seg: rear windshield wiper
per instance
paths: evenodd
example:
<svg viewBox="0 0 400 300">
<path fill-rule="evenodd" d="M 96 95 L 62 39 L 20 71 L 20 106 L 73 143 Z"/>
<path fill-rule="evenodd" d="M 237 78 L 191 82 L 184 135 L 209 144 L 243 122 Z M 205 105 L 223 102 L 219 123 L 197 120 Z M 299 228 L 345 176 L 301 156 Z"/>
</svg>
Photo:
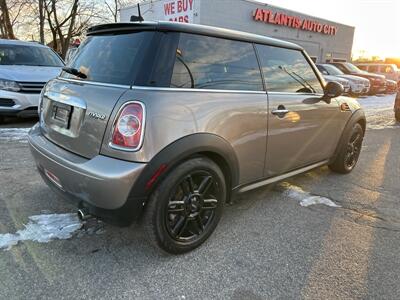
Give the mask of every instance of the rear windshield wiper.
<svg viewBox="0 0 400 300">
<path fill-rule="evenodd" d="M 84 79 L 88 78 L 87 77 L 87 75 L 74 68 L 67 67 L 63 67 L 62 70 L 68 73 Z"/>
</svg>

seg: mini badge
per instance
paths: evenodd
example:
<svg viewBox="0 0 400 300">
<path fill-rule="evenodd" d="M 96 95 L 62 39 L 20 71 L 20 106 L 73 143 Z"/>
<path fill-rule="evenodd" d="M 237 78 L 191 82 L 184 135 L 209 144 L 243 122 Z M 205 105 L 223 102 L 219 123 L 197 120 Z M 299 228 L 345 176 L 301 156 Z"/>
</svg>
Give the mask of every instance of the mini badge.
<svg viewBox="0 0 400 300">
<path fill-rule="evenodd" d="M 89 114 L 89 118 L 90 117 L 97 120 L 104 120 L 106 119 L 106 115 L 101 114 L 96 112 L 89 112 L 88 116 Z"/>
</svg>

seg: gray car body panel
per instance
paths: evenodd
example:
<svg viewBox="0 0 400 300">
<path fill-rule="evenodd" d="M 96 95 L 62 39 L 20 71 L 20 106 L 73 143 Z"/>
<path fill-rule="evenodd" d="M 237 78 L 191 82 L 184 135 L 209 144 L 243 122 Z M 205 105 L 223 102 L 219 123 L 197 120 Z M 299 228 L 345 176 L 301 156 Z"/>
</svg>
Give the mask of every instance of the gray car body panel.
<svg viewBox="0 0 400 300">
<path fill-rule="evenodd" d="M 270 177 L 279 175 L 304 166 L 324 160 L 330 157 L 333 153 L 340 136 L 344 119 L 348 117 L 340 111 L 339 106 L 337 101 L 333 100 L 329 103 L 325 101 L 321 101 L 321 95 L 299 94 L 273 93 L 269 93 L 269 99 L 271 110 L 276 109 L 280 104 L 290 111 L 282 118 L 271 114 L 269 115 L 268 138 L 268 148 L 266 154 L 266 164 L 265 177 Z"/>
<path fill-rule="evenodd" d="M 41 103 L 42 108 L 41 113 L 41 128 L 43 133 L 49 140 L 54 142 L 61 147 L 87 158 L 92 158 L 100 153 L 101 144 L 108 121 L 110 115 L 113 110 L 115 103 L 128 88 L 124 87 L 106 86 L 94 85 L 78 81 L 70 82 L 60 79 L 56 79 L 49 82 L 44 88 Z M 70 123 L 70 128 L 66 129 L 59 126 L 51 120 L 54 112 L 54 107 L 58 104 L 62 104 L 74 106 Z M 93 112 L 106 117 L 104 119 L 90 117 Z"/>
<path fill-rule="evenodd" d="M 129 162 L 101 155 L 97 155 L 91 159 L 87 159 L 65 150 L 52 143 L 42 135 L 38 126 L 34 126 L 30 132 L 29 141 L 34 158 L 38 168 L 41 173 L 50 172 L 58 177 L 60 184 L 60 189 L 67 192 L 76 198 L 102 208 L 111 210 L 122 207 L 125 203 L 129 195 L 132 186 L 146 165 L 142 163 Z"/>
<path fill-rule="evenodd" d="M 103 142 L 101 154 L 131 161 L 148 162 L 161 150 L 175 141 L 183 137 L 198 133 L 208 133 L 217 135 L 227 141 L 232 147 L 239 161 L 240 183 L 250 182 L 263 176 L 264 156 L 266 150 L 268 102 L 266 92 L 242 92 L 188 91 L 176 89 L 159 89 L 155 88 L 143 89 L 135 87 L 126 92 L 117 104 L 117 107 L 128 101 L 135 100 L 140 101 L 145 105 L 147 116 L 145 134 L 142 148 L 135 152 L 124 152 L 109 147 L 113 123 L 109 122 Z M 115 119 L 116 110 L 110 118 Z"/>
<path fill-rule="evenodd" d="M 58 177 L 63 190 L 80 201 L 101 209 L 130 211 L 125 207 L 132 202 L 135 210 L 141 210 L 152 190 L 162 178 L 178 164 L 189 157 L 204 155 L 216 160 L 227 177 L 230 189 L 243 191 L 260 186 L 262 182 L 274 182 L 273 178 L 282 178 L 328 161 L 333 157 L 345 126 L 360 108 L 354 99 L 343 97 L 328 100 L 321 94 L 280 93 L 263 91 L 242 91 L 183 89 L 141 86 L 122 86 L 59 78 L 48 83 L 43 93 L 43 106 L 40 126 L 32 129 L 29 140 L 39 171 L 48 170 Z M 122 106 L 129 101 L 140 101 L 145 109 L 144 132 L 143 143 L 137 151 L 124 151 L 113 148 L 110 144 L 114 121 Z M 276 45 L 301 50 L 299 46 L 272 39 L 201 26 L 164 23 L 145 23 L 146 29 L 171 30 L 199 33 Z M 52 110 L 52 102 L 64 104 L 76 103 L 77 116 L 70 132 L 56 127 L 47 119 Z M 112 31 L 119 26 L 128 31 L 132 24 L 112 24 L 94 27 L 89 33 Z M 271 113 L 280 105 L 284 105 L 289 111 L 283 118 Z M 307 55 L 303 53 L 323 86 L 324 81 Z M 165 173 L 161 174 L 153 184 L 153 177 L 164 163 L 166 167 Z M 348 104 L 349 109 L 341 110 L 342 103 Z"/>
</svg>

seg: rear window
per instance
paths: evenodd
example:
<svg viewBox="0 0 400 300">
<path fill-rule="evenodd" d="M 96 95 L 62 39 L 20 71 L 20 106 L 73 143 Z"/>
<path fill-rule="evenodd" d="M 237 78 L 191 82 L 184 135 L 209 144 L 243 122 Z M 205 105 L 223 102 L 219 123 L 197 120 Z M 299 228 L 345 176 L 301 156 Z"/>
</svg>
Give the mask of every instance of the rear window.
<svg viewBox="0 0 400 300">
<path fill-rule="evenodd" d="M 16 65 L 35 66 L 58 67 L 62 67 L 63 63 L 61 59 L 49 48 L 45 47 L 34 46 L 14 45 L 6 45 L 2 44 L 0 47 L 0 65 Z"/>
<path fill-rule="evenodd" d="M 76 69 L 85 74 L 88 78 L 81 79 L 65 72 L 64 71 L 62 77 L 97 82 L 125 85 L 131 85 L 140 67 L 149 44 L 154 34 L 153 32 L 134 32 L 136 33 L 105 35 L 101 35 L 89 36 L 84 43 L 80 46 L 78 51 L 69 64 L 68 66 Z"/>
<path fill-rule="evenodd" d="M 259 91 L 263 90 L 262 78 L 255 53 L 253 45 L 249 43 L 205 36 L 181 33 L 179 44 L 176 54 L 175 64 L 171 81 L 171 87 L 178 88 L 212 89 L 231 90 L 240 90 Z"/>
</svg>

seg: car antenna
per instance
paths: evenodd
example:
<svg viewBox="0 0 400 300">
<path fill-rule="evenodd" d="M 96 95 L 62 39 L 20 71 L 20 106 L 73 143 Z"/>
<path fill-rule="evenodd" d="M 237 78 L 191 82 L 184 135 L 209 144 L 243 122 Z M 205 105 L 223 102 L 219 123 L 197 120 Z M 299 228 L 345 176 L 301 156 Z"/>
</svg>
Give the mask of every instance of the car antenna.
<svg viewBox="0 0 400 300">
<path fill-rule="evenodd" d="M 144 21 L 144 19 L 141 14 L 140 5 L 141 4 L 137 3 L 138 11 L 138 16 L 133 15 L 130 17 L 130 21 L 132 22 L 136 22 L 138 21 L 140 22 Z"/>
</svg>

